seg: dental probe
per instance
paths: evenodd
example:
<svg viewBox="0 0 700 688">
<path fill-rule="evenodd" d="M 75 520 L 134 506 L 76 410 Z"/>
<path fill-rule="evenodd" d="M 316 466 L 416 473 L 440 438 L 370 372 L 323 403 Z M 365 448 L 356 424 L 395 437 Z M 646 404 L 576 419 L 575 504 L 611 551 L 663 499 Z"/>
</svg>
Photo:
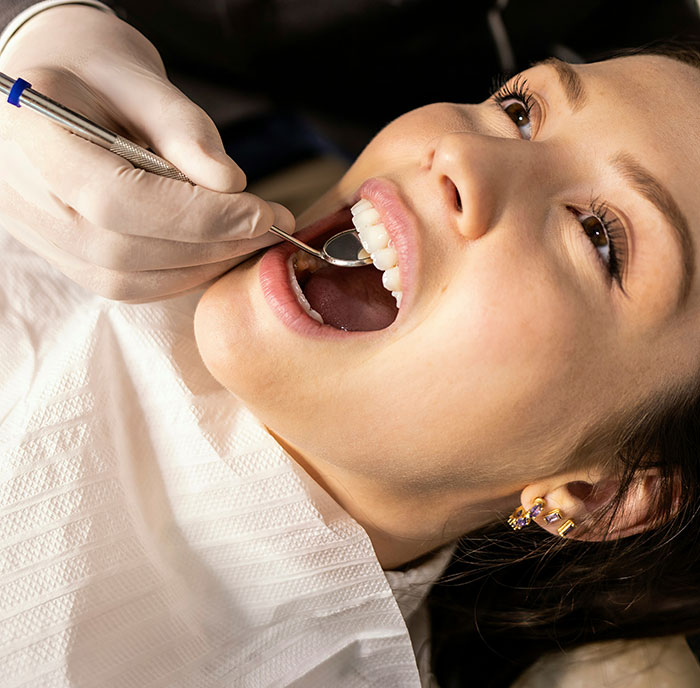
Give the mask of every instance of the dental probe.
<svg viewBox="0 0 700 688">
<path fill-rule="evenodd" d="M 0 71 L 0 93 L 7 95 L 7 102 L 19 108 L 22 104 L 51 120 L 73 133 L 112 152 L 129 161 L 136 167 L 158 175 L 194 184 L 191 180 L 172 164 L 144 148 L 79 114 L 31 88 L 31 84 L 21 78 L 13 79 Z M 320 259 L 340 267 L 358 267 L 372 263 L 371 257 L 359 258 L 358 254 L 362 247 L 355 229 L 346 230 L 331 237 L 320 251 L 313 248 L 302 242 L 273 225 L 269 230 L 301 249 Z"/>
</svg>

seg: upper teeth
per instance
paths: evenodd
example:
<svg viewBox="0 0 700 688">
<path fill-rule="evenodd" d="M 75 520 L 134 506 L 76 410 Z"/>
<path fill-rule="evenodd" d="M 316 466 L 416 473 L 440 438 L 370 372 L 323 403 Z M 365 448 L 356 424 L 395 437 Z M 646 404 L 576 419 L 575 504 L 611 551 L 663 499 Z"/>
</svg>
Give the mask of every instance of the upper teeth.
<svg viewBox="0 0 700 688">
<path fill-rule="evenodd" d="M 352 220 L 365 250 L 360 252 L 359 257 L 371 256 L 374 266 L 383 272 L 382 279 L 383 286 L 390 291 L 394 297 L 399 308 L 402 300 L 402 288 L 398 263 L 398 256 L 377 211 L 368 199 L 362 199 L 351 208 L 353 218 Z"/>
</svg>

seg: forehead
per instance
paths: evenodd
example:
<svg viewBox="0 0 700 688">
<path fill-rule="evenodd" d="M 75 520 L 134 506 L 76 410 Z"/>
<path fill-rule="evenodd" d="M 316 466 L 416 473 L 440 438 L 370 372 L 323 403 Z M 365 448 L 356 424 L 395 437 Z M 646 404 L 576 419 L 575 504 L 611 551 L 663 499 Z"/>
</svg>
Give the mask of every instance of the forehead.
<svg viewBox="0 0 700 688">
<path fill-rule="evenodd" d="M 700 69 L 665 56 L 640 55 L 620 58 L 584 65 L 575 65 L 576 71 L 583 77 L 589 97 L 586 105 L 609 115 L 613 110 L 625 115 L 625 121 L 615 123 L 614 129 L 622 135 L 626 133 L 634 134 L 638 130 L 645 134 L 654 134 L 648 138 L 650 144 L 658 143 L 657 147 L 664 148 L 668 144 L 686 143 L 679 146 L 680 151 L 688 149 L 688 143 L 692 143 L 693 160 L 697 160 L 700 137 L 695 121 L 700 104 Z"/>
<path fill-rule="evenodd" d="M 576 69 L 584 79 L 589 97 L 586 103 L 591 115 L 604 117 L 608 124 L 602 132 L 619 138 L 619 145 L 637 146 L 637 150 L 631 150 L 636 156 L 644 157 L 645 164 L 654 166 L 654 172 L 665 177 L 664 181 L 668 182 L 678 176 L 677 182 L 682 186 L 683 178 L 694 181 L 700 171 L 700 129 L 697 125 L 697 115 L 700 110 L 700 69 L 664 56 L 641 55 L 625 57 L 587 65 L 577 65 Z"/>
</svg>

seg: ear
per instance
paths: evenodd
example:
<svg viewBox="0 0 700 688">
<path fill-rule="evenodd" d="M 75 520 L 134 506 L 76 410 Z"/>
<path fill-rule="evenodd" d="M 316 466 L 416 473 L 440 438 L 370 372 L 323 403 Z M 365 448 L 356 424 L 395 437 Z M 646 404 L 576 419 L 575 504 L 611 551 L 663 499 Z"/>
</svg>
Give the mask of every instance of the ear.
<svg viewBox="0 0 700 688">
<path fill-rule="evenodd" d="M 645 531 L 654 524 L 652 509 L 659 482 L 658 473 L 654 468 L 640 472 L 637 478 L 629 487 L 608 528 L 610 515 L 596 518 L 596 512 L 610 502 L 617 492 L 619 485 L 618 479 L 591 471 L 563 474 L 528 485 L 521 493 L 521 505 L 527 510 L 533 506 L 536 498 L 543 498 L 545 502 L 543 509 L 531 522 L 555 535 L 559 535 L 558 529 L 569 519 L 576 525 L 565 534 L 566 538 L 590 541 L 600 541 L 607 535 L 607 539 L 625 537 Z M 557 508 L 562 518 L 547 524 L 545 517 Z"/>
</svg>

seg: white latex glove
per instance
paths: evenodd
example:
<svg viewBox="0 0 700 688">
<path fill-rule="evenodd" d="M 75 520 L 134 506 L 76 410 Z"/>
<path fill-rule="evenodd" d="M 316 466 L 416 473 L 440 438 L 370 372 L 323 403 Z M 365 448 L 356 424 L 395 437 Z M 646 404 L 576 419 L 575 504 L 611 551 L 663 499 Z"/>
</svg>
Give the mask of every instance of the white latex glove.
<svg viewBox="0 0 700 688">
<path fill-rule="evenodd" d="M 246 182 L 244 173 L 224 152 L 220 137 L 211 119 L 168 81 L 160 56 L 152 44 L 134 28 L 109 13 L 88 6 L 62 5 L 47 10 L 30 19 L 12 38 L 0 58 L 0 70 L 13 78 L 23 77 L 33 88 L 167 159 L 195 182 L 195 186 L 139 170 L 118 156 L 71 133 L 28 109 L 0 102 L 0 225 L 83 287 L 108 298 L 139 303 L 180 294 L 206 285 L 258 249 L 279 242 L 279 238 L 267 231 L 272 223 L 291 232 L 295 221 L 288 209 L 243 192 Z"/>
</svg>

